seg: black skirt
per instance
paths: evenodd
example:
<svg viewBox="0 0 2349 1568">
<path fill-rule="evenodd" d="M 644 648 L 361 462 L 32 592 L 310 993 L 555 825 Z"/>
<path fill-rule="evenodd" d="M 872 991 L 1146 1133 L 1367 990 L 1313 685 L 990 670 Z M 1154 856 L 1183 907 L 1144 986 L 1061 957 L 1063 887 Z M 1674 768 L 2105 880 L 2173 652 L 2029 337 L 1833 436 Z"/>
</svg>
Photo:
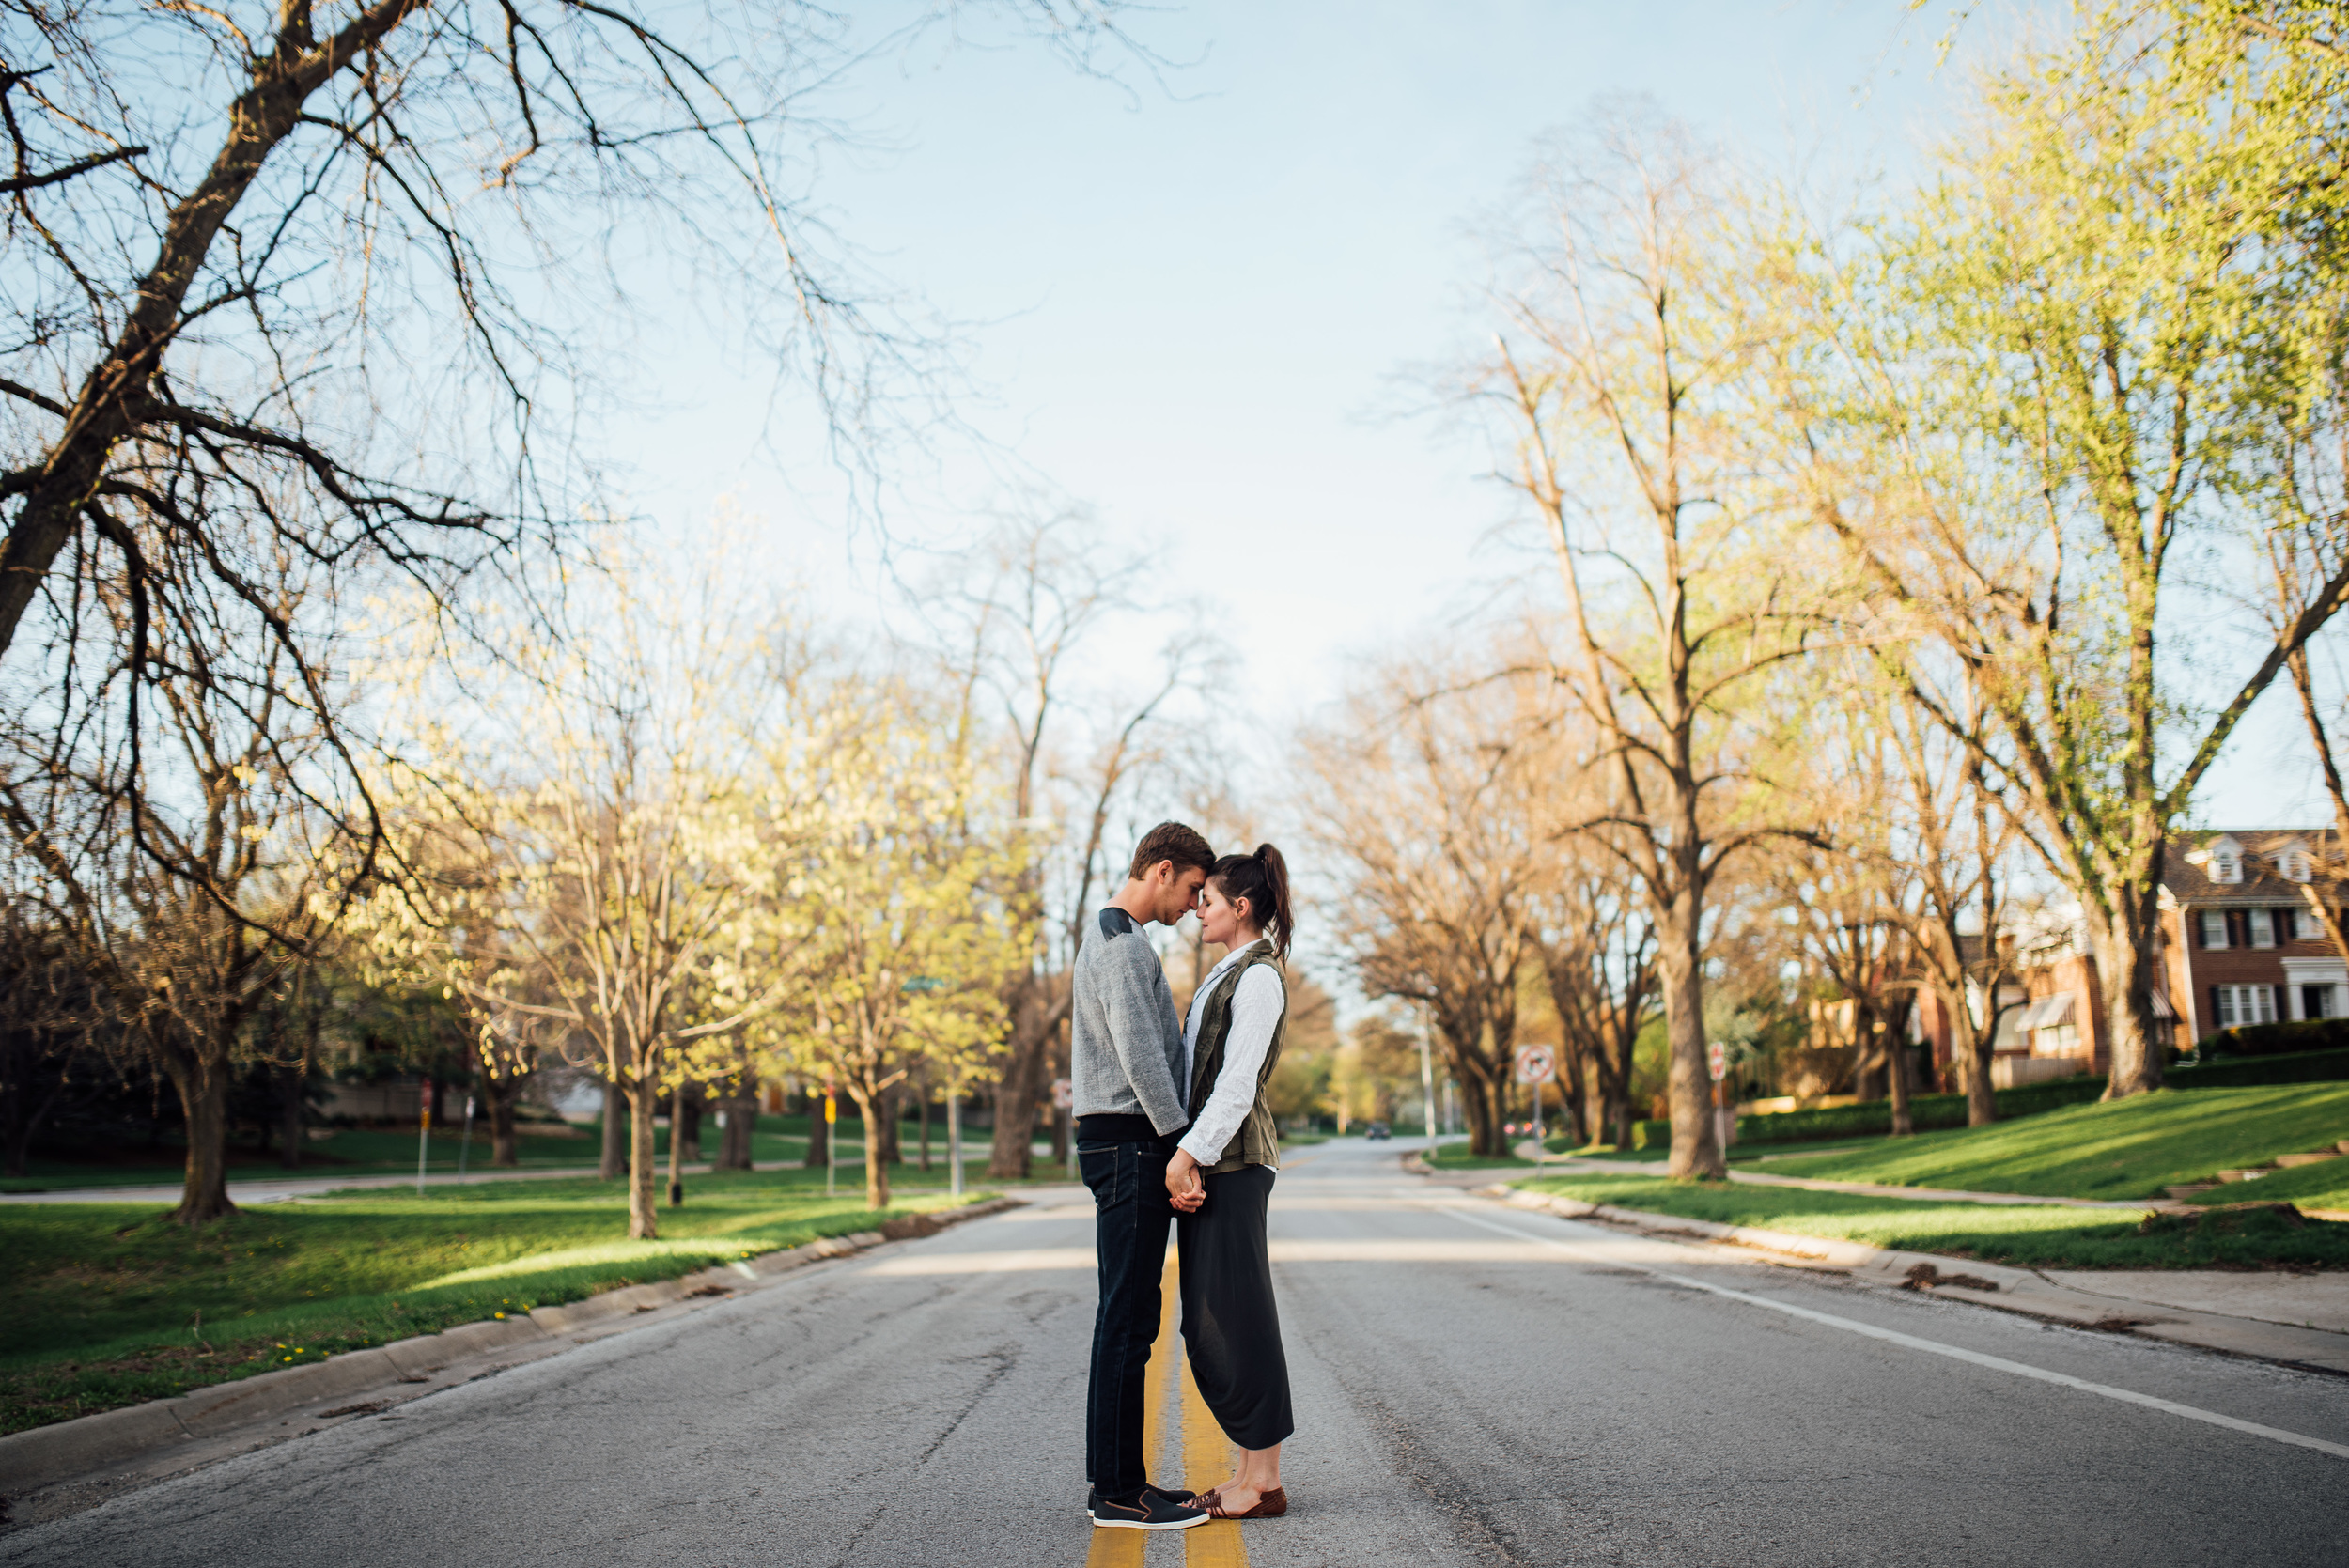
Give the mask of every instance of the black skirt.
<svg viewBox="0 0 2349 1568">
<path fill-rule="evenodd" d="M 1287 1373 L 1270 1276 L 1267 1238 L 1267 1208 L 1276 1173 L 1271 1167 L 1252 1165 L 1231 1172 L 1203 1176 L 1206 1202 L 1196 1214 L 1177 1216 L 1182 1332 L 1195 1382 L 1205 1402 L 1228 1437 L 1241 1448 L 1258 1451 L 1284 1441 L 1294 1431 Z"/>
</svg>

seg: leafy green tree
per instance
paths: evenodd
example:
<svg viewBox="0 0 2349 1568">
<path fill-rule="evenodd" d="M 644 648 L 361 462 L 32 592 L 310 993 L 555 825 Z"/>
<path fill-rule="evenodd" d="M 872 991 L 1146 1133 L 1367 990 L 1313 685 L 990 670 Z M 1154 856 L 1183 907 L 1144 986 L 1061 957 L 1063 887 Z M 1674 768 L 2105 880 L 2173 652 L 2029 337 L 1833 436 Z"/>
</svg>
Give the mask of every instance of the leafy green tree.
<svg viewBox="0 0 2349 1568">
<path fill-rule="evenodd" d="M 2300 486 L 2335 421 L 2341 364 L 2343 56 L 2310 31 L 2326 8 L 2185 4 L 2098 7 L 2071 40 L 2028 53 L 1985 82 L 1978 125 L 1947 150 L 1944 177 L 1867 246 L 1815 246 L 1812 300 L 1828 348 L 1808 367 L 1783 362 L 1820 522 L 1844 545 L 1870 589 L 1851 630 L 1878 650 L 1906 696 L 1972 752 L 2014 811 L 2023 839 L 2077 901 L 2106 993 L 2112 1096 L 2158 1087 L 2167 1025 L 2157 1020 L 2159 892 L 2169 836 L 2244 715 L 2294 655 L 2349 598 L 2349 518 L 2303 505 Z M 2196 588 L 2186 572 L 2251 573 L 2280 547 L 2304 590 L 2266 634 L 2244 633 L 2223 586 Z"/>
</svg>

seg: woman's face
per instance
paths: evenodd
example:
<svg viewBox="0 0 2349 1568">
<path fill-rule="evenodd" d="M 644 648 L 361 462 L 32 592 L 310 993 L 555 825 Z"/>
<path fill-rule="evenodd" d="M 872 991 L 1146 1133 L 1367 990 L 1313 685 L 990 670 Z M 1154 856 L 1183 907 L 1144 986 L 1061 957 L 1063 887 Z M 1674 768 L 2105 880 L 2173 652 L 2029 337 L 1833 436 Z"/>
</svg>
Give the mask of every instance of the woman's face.
<svg viewBox="0 0 2349 1568">
<path fill-rule="evenodd" d="M 1218 884 L 1211 879 L 1206 884 L 1200 914 L 1203 936 L 1206 941 L 1232 948 L 1254 939 L 1256 934 L 1248 899 L 1232 902 Z"/>
</svg>

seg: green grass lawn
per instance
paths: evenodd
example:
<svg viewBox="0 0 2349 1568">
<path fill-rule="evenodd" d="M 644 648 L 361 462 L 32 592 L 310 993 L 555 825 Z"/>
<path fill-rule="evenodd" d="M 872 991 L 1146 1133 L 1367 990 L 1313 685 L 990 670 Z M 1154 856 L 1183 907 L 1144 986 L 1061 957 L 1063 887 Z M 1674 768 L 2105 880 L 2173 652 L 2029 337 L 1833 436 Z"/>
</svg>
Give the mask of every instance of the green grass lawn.
<svg viewBox="0 0 2349 1568">
<path fill-rule="evenodd" d="M 2298 1084 L 2160 1093 L 2108 1104 L 2085 1104 L 1981 1128 L 1950 1129 L 1813 1155 L 1772 1159 L 1761 1168 L 1769 1173 L 1993 1192 L 2108 1199 L 2159 1197 L 2164 1187 L 2212 1179 L 2220 1169 L 2260 1165 L 2280 1154 L 2317 1149 L 2349 1134 L 2349 1084 Z M 2225 1201 L 2285 1194 L 2280 1174 L 2239 1194 L 2230 1188 Z M 2319 1184 L 2332 1191 L 2344 1184 L 2336 1177 Z"/>
<path fill-rule="evenodd" d="M 2349 1223 L 2301 1221 L 2265 1212 L 2232 1212 L 2182 1217 L 2026 1205 L 1998 1206 L 1611 1173 L 1533 1177 L 1513 1184 L 1522 1188 L 1651 1212 L 2025 1266 L 2079 1268 L 2349 1267 Z"/>
<path fill-rule="evenodd" d="M 171 1225 L 155 1206 L 97 1203 L 0 1206 L 0 1286 L 10 1308 L 0 1336 L 0 1432 L 22 1429 L 448 1327 L 692 1271 L 717 1262 L 873 1227 L 892 1215 L 947 1205 L 943 1172 L 893 1172 L 894 1208 L 879 1215 L 864 1207 L 856 1172 L 844 1172 L 838 1198 L 824 1197 L 822 1172 L 715 1172 L 690 1179 L 684 1207 L 661 1210 L 659 1241 L 626 1241 L 626 1199 L 620 1184 L 576 1178 L 365 1192 L 252 1207 L 196 1232 Z"/>
<path fill-rule="evenodd" d="M 1479 1157 L 1470 1154 L 1468 1140 L 1460 1139 L 1441 1142 L 1434 1149 L 1423 1152 L 1422 1157 L 1431 1169 L 1442 1171 L 1505 1169 L 1529 1171 L 1536 1169 L 1533 1162 L 1511 1156 Z"/>
</svg>

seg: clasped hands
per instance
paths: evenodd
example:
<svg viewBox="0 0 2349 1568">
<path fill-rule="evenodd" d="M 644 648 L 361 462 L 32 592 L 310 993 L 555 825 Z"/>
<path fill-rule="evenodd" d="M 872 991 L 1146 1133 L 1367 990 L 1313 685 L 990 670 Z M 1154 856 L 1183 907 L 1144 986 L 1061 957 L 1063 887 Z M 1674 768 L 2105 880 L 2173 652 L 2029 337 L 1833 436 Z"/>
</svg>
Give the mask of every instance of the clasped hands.
<svg viewBox="0 0 2349 1568">
<path fill-rule="evenodd" d="M 1190 1214 L 1197 1212 L 1204 1203 L 1205 1190 L 1197 1161 L 1188 1151 L 1177 1148 L 1166 1167 L 1165 1182 L 1172 1206 L 1179 1213 Z"/>
</svg>

